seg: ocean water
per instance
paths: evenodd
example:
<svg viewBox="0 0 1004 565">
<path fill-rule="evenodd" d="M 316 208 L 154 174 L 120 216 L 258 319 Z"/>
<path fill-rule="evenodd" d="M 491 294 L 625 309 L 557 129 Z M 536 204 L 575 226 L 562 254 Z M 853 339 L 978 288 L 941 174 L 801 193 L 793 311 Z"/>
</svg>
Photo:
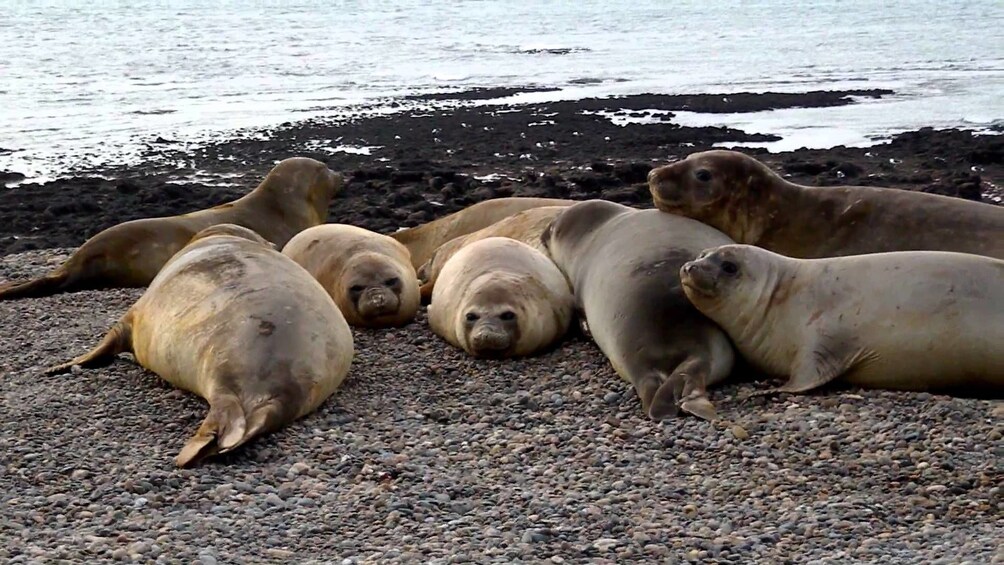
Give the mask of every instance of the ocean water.
<svg viewBox="0 0 1004 565">
<path fill-rule="evenodd" d="M 537 2 L 522 0 L 408 0 L 362 1 L 66 0 L 58 2 L 6 0 L 0 22 L 0 168 L 42 179 L 136 159 L 144 144 L 161 137 L 189 144 L 300 119 L 388 110 L 383 103 L 401 95 L 493 86 L 549 86 L 562 91 L 515 95 L 505 102 L 652 92 L 689 93 L 867 88 L 892 88 L 897 95 L 848 107 L 717 115 L 681 113 L 673 119 L 685 125 L 724 124 L 785 137 L 769 149 L 869 144 L 920 126 L 987 128 L 1004 121 L 1004 1 L 986 0 L 877 2 L 872 0 L 682 0 L 673 2 L 600 0 Z"/>
</svg>

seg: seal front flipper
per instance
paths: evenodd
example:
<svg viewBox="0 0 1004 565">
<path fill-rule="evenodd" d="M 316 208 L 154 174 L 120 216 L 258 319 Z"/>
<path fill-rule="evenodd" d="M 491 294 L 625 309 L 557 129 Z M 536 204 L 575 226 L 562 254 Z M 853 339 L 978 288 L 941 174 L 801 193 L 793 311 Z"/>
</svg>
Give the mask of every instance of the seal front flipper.
<svg viewBox="0 0 1004 565">
<path fill-rule="evenodd" d="M 853 339 L 842 339 L 824 334 L 816 337 L 811 346 L 800 350 L 794 361 L 788 381 L 775 392 L 792 393 L 801 393 L 820 387 L 834 380 L 860 364 L 874 357 L 874 353 L 856 346 Z"/>
<path fill-rule="evenodd" d="M 56 294 L 66 289 L 70 282 L 69 273 L 65 264 L 38 278 L 23 282 L 12 282 L 0 284 L 0 300 L 8 300 L 26 298 L 37 298 Z"/>
<path fill-rule="evenodd" d="M 210 401 L 210 408 L 209 412 L 197 431 L 186 443 L 176 457 L 175 462 L 178 467 L 187 467 L 215 454 L 228 451 L 246 441 L 247 422 L 239 399 L 235 396 L 222 394 L 213 397 Z"/>
<path fill-rule="evenodd" d="M 128 312 L 124 317 L 114 324 L 97 346 L 89 352 L 75 358 L 68 362 L 51 367 L 43 371 L 43 375 L 52 375 L 66 372 L 76 365 L 87 368 L 102 367 L 112 363 L 116 355 L 123 352 L 132 352 L 132 321 L 131 316 Z"/>
</svg>

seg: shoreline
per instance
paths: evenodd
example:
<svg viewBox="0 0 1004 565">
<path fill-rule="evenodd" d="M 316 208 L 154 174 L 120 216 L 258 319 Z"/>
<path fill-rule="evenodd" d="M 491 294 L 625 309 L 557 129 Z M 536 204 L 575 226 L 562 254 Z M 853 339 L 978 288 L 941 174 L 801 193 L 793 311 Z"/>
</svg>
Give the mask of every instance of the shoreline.
<svg viewBox="0 0 1004 565">
<path fill-rule="evenodd" d="M 43 183 L 26 183 L 0 190 L 0 255 L 53 247 L 75 247 L 102 229 L 132 219 L 176 214 L 215 205 L 239 197 L 254 187 L 275 162 L 293 155 L 310 156 L 347 175 L 346 190 L 331 204 L 329 221 L 352 223 L 383 233 L 429 221 L 483 199 L 512 195 L 610 199 L 639 207 L 652 206 L 644 182 L 649 169 L 689 154 L 726 144 L 771 141 L 778 136 L 748 133 L 732 127 L 684 127 L 673 122 L 674 112 L 726 113 L 854 105 L 863 97 L 880 98 L 891 93 L 887 90 L 685 95 L 646 95 L 516 104 L 480 104 L 541 89 L 502 88 L 433 95 L 441 102 L 462 103 L 434 110 L 402 109 L 393 114 L 311 120 L 291 123 L 188 149 L 171 140 L 150 144 L 140 164 L 105 168 Z M 999 204 L 1004 196 L 1004 135 L 976 135 L 970 130 L 922 128 L 869 147 L 836 147 L 771 153 L 763 148 L 737 148 L 763 160 L 794 182 L 811 185 L 862 184 L 922 190 Z M 24 179 L 15 174 L 0 172 L 0 182 L 16 183 Z M 635 122 L 616 123 L 608 117 L 615 114 Z"/>
</svg>

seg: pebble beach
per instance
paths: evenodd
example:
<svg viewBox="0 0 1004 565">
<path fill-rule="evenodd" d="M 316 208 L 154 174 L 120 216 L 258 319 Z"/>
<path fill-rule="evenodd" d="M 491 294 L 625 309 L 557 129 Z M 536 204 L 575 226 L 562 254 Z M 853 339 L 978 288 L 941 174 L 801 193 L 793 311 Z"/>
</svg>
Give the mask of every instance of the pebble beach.
<svg viewBox="0 0 1004 565">
<path fill-rule="evenodd" d="M 423 315 L 402 329 L 353 331 L 356 356 L 345 384 L 315 414 L 194 469 L 175 469 L 172 459 L 206 414 L 205 401 L 170 386 L 123 355 L 109 367 L 44 377 L 41 370 L 89 350 L 144 290 L 118 289 L 0 302 L 0 559 L 6 562 L 309 563 L 1004 563 L 1004 401 L 833 387 L 808 395 L 744 398 L 773 384 L 745 370 L 709 393 L 723 421 L 713 424 L 689 416 L 654 424 L 642 415 L 637 397 L 590 341 L 575 333 L 550 352 L 527 360 L 473 360 L 433 335 Z M 603 99 L 490 109 L 461 108 L 335 123 L 310 122 L 277 128 L 256 139 L 236 139 L 192 151 L 153 146 L 145 164 L 76 175 L 42 183 L 19 183 L 0 193 L 0 282 L 37 276 L 61 263 L 87 236 L 129 218 L 181 213 L 230 200 L 251 190 L 275 161 L 297 154 L 319 158 L 346 175 L 346 188 L 331 204 L 329 221 L 353 223 L 384 233 L 433 219 L 481 200 L 508 195 L 605 198 L 640 207 L 652 206 L 644 181 L 649 168 L 723 141 L 755 138 L 735 129 L 682 127 L 669 122 L 615 127 L 601 111 L 702 105 L 711 112 L 739 103 L 751 111 L 777 106 L 850 103 L 842 94 L 816 94 L 799 98 L 750 95 L 725 104 L 715 95 Z M 770 153 L 748 150 L 797 183 L 825 186 L 850 182 L 932 192 L 999 205 L 1004 178 L 1002 137 L 926 128 L 873 147 Z M 381 147 L 368 155 L 331 150 L 344 143 Z M 548 113 L 552 124 L 532 126 Z"/>
</svg>

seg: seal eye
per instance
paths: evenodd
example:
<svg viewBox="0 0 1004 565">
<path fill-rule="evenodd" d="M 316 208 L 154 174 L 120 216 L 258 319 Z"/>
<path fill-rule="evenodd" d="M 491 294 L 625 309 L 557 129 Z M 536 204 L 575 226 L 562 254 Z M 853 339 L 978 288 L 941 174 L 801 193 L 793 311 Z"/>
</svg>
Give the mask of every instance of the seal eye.
<svg viewBox="0 0 1004 565">
<path fill-rule="evenodd" d="M 712 178 L 711 172 L 706 169 L 698 169 L 695 173 L 695 177 L 698 181 L 703 182 L 709 182 Z"/>
<path fill-rule="evenodd" d="M 514 312 L 510 311 L 505 311 L 498 317 L 502 320 L 505 321 L 509 321 L 514 320 L 516 316 Z"/>
<path fill-rule="evenodd" d="M 468 312 L 465 317 L 468 322 L 473 322 L 479 319 L 479 315 L 473 312 Z"/>
<path fill-rule="evenodd" d="M 355 293 L 360 293 L 364 291 L 365 287 L 362 285 L 354 285 L 349 288 L 350 292 Z"/>
<path fill-rule="evenodd" d="M 400 279 L 397 277 L 393 277 L 384 281 L 385 286 L 391 287 L 396 286 L 400 283 Z"/>
<path fill-rule="evenodd" d="M 728 275 L 734 275 L 738 273 L 739 269 L 738 265 L 736 263 L 729 261 L 723 261 L 721 265 L 721 270 Z"/>
</svg>

